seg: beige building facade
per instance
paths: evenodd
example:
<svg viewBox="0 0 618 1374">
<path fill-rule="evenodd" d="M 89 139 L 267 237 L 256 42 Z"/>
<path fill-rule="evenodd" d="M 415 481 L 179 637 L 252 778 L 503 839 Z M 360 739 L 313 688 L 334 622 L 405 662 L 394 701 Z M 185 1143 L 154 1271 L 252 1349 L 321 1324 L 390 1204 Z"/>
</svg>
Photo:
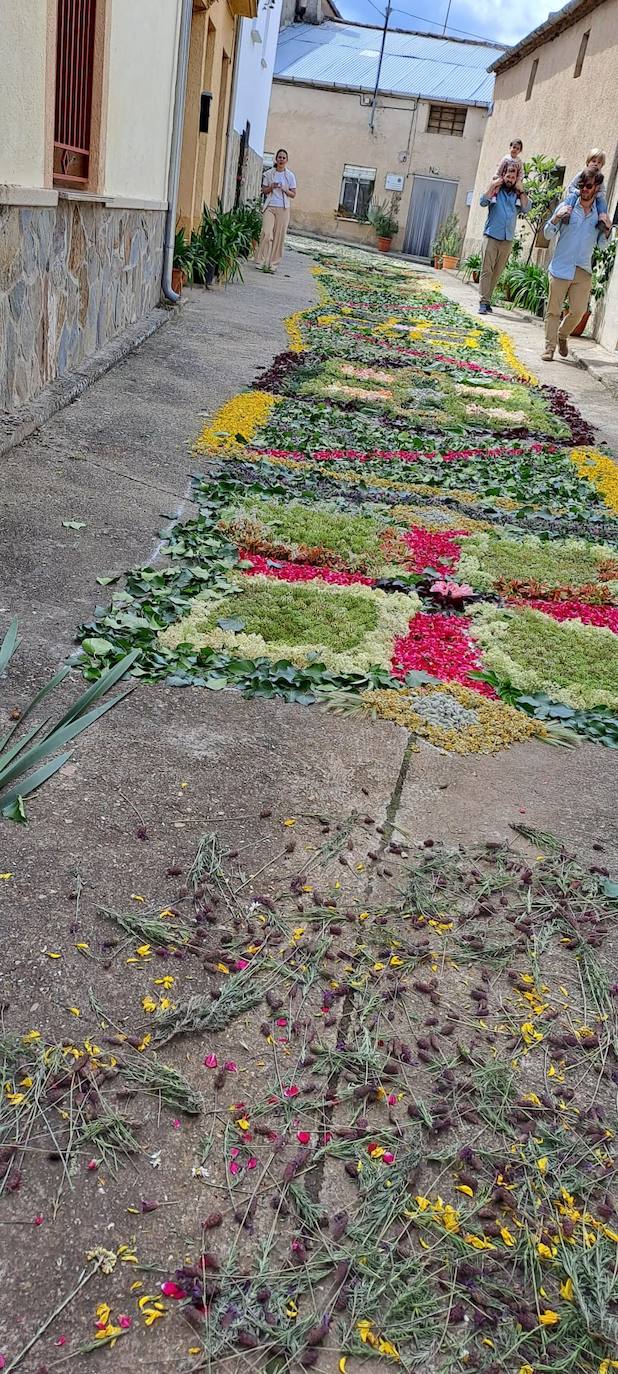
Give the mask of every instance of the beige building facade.
<svg viewBox="0 0 618 1374">
<path fill-rule="evenodd" d="M 494 106 L 486 125 L 469 219 L 464 252 L 474 252 L 480 247 L 486 214 L 478 202 L 501 158 L 508 153 L 510 140 L 517 136 L 524 141 L 524 160 L 537 154 L 552 156 L 563 170 L 566 186 L 581 169 L 591 147 L 602 147 L 607 155 L 605 174 L 610 216 L 614 216 L 617 198 L 618 144 L 618 0 L 574 0 L 495 63 Z M 618 346 L 618 271 L 614 271 L 604 303 L 595 312 L 595 337 L 613 352 Z M 547 256 L 546 250 L 534 250 L 541 260 Z"/>
<path fill-rule="evenodd" d="M 494 45 L 439 39 L 427 34 L 388 32 L 384 54 L 380 58 L 381 31 L 328 19 L 325 23 L 290 24 L 280 35 L 265 146 L 271 156 L 283 145 L 299 185 L 292 212 L 292 227 L 351 242 L 374 243 L 376 233 L 365 217 L 369 204 L 397 197 L 399 228 L 393 247 L 428 260 L 437 225 L 453 210 L 465 230 L 494 84 L 486 68 L 502 50 Z M 375 80 L 379 79 L 379 92 L 374 102 Z"/>
<path fill-rule="evenodd" d="M 400 230 L 392 246 L 403 249 L 413 216 L 415 191 L 442 190 L 445 181 L 453 192 L 453 207 L 463 228 L 468 216 L 467 198 L 473 189 L 488 112 L 483 108 L 465 107 L 464 136 L 429 131 L 431 103 L 391 97 L 387 106 L 380 97 L 373 133 L 369 126 L 369 110 L 361 105 L 356 93 L 315 89 L 274 81 L 266 140 L 267 150 L 274 153 L 279 146 L 285 146 L 300 187 L 293 208 L 293 225 L 300 229 L 357 243 L 372 243 L 376 237 L 370 225 L 347 212 L 342 203 L 342 188 L 347 168 L 357 167 L 374 173 L 374 198 L 380 200 L 389 199 L 388 178 L 399 177 L 403 182 L 399 211 Z M 311 137 L 311 129 L 327 131 L 327 135 Z"/>
<path fill-rule="evenodd" d="M 181 0 L 32 0 L 4 0 L 0 8 L 0 368 L 0 410 L 10 411 L 32 397 L 46 384 L 75 368 L 122 330 L 147 314 L 159 301 L 181 5 Z"/>
</svg>

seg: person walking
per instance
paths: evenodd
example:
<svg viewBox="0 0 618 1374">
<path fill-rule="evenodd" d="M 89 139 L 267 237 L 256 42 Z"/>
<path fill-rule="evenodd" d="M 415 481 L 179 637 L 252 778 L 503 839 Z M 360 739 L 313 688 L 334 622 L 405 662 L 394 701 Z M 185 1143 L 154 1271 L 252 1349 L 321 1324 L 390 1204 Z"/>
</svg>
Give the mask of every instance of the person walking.
<svg viewBox="0 0 618 1374">
<path fill-rule="evenodd" d="M 567 340 L 588 308 L 592 277 L 592 256 L 594 248 L 608 236 L 606 226 L 600 223 L 596 202 L 599 187 L 602 183 L 602 174 L 598 171 L 583 172 L 578 179 L 578 200 L 574 206 L 565 201 L 561 202 L 545 226 L 544 233 L 547 239 L 558 238 L 549 267 L 550 288 L 545 321 L 545 350 L 542 356 L 544 361 L 552 362 L 557 342 L 560 356 L 564 358 L 569 357 Z M 561 324 L 561 312 L 568 293 L 569 309 Z"/>
<path fill-rule="evenodd" d="M 274 272 L 282 259 L 286 235 L 290 219 L 290 201 L 296 197 L 297 182 L 294 174 L 287 166 L 288 159 L 287 150 L 279 149 L 276 154 L 274 167 L 265 172 L 262 183 L 262 190 L 266 197 L 261 235 L 255 259 L 255 265 L 263 271 Z"/>
<path fill-rule="evenodd" d="M 480 299 L 479 314 L 492 313 L 491 298 L 493 291 L 509 257 L 518 215 L 527 213 L 529 201 L 520 179 L 519 164 L 514 160 L 507 160 L 502 175 L 493 178 L 485 194 L 480 197 L 480 205 L 488 207 L 488 214 L 484 230 L 484 246 L 479 288 Z"/>
</svg>

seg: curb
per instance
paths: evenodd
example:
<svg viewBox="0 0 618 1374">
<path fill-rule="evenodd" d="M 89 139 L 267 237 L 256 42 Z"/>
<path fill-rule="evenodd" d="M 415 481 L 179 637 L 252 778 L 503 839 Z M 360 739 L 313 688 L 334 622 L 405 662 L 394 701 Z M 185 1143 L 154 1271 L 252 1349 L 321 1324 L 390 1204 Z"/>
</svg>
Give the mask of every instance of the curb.
<svg viewBox="0 0 618 1374">
<path fill-rule="evenodd" d="M 72 403 L 110 370 L 134 352 L 148 339 L 166 325 L 178 314 L 179 306 L 166 307 L 160 306 L 107 344 L 84 363 L 83 367 L 70 372 L 50 383 L 35 397 L 14 413 L 0 413 L 0 457 L 22 443 L 54 415 Z"/>
</svg>

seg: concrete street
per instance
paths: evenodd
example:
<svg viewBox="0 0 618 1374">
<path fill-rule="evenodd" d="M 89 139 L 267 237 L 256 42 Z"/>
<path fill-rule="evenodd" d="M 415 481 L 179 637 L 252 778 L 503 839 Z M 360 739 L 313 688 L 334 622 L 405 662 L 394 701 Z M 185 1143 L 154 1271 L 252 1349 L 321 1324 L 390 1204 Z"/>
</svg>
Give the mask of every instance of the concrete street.
<svg viewBox="0 0 618 1374">
<path fill-rule="evenodd" d="M 187 873 L 202 835 L 212 829 L 248 876 L 264 869 L 270 882 L 309 866 L 310 881 L 337 876 L 356 907 L 389 892 L 390 872 L 368 861 L 371 838 L 352 827 L 355 851 L 348 865 L 316 851 L 353 811 L 394 828 L 395 838 L 411 847 L 428 837 L 471 843 L 515 838 L 508 825 L 519 822 L 554 833 L 590 862 L 600 842 L 607 866 L 618 864 L 617 753 L 584 743 L 572 750 L 531 742 L 489 757 L 445 755 L 427 746 L 410 754 L 405 730 L 278 702 L 245 701 L 236 693 L 138 685 L 130 697 L 77 741 L 72 762 L 28 803 L 28 826 L 0 825 L 0 893 L 4 1025 L 21 1035 L 34 1027 L 50 1040 L 95 1038 L 109 1050 L 101 1024 L 135 1030 L 147 1021 L 140 1006 L 156 975 L 180 973 L 184 992 L 199 992 L 205 981 L 201 965 L 159 960 L 127 967 L 124 935 L 97 913 L 101 907 L 138 911 L 140 906 L 182 911 Z M 190 290 L 176 319 L 5 459 L 0 500 L 2 564 L 0 634 L 17 613 L 22 644 L 2 685 L 0 720 L 27 700 L 73 651 L 75 629 L 109 593 L 95 578 L 151 562 L 168 523 L 190 512 L 190 472 L 200 466 L 190 450 L 202 423 L 287 345 L 283 319 L 317 297 L 308 257 L 289 250 L 279 274 L 269 278 L 247 266 L 244 283 L 210 291 Z M 139 1320 L 129 1285 L 140 1280 L 151 1294 L 190 1251 L 204 1216 L 221 1203 L 216 1187 L 193 1173 L 212 1121 L 179 1115 L 178 1127 L 158 1101 L 141 1094 L 129 1102 L 143 1151 L 114 1172 L 104 1165 L 66 1179 L 37 1135 L 20 1185 L 5 1202 L 1 1275 L 0 1348 L 14 1358 L 77 1280 L 89 1248 L 127 1244 L 139 1263 L 119 1264 L 105 1284 L 99 1274 L 24 1358 L 23 1374 L 56 1368 L 60 1337 L 92 1339 L 94 1308 L 103 1301 Z M 610 392 L 575 363 L 543 365 L 540 328 L 495 311 L 492 324 L 507 329 L 522 360 L 543 380 L 562 387 L 618 455 L 618 414 Z M 82 1354 L 68 1364 L 71 1374 L 107 1365 L 115 1371 L 190 1369 L 191 1327 L 170 1315 L 96 1356 Z M 233 1101 L 248 1102 L 260 1082 L 260 1008 L 230 1025 L 216 1053 L 238 1063 L 239 1075 L 217 1099 L 221 1122 Z M 210 1048 L 203 1035 L 176 1039 L 162 1056 L 208 1095 L 211 1081 L 202 1063 Z M 444 273 L 446 295 L 474 308 L 475 294 Z M 326 1170 L 321 1200 L 330 1207 L 335 1184 Z M 59 696 L 71 700 L 81 689 L 77 672 Z M 165 1205 L 144 1213 L 140 1203 L 152 1197 Z M 346 1374 L 356 1374 L 362 1365 L 349 1357 Z M 67 519 L 86 522 L 78 531 L 63 527 Z M 240 1354 L 235 1369 L 251 1368 Z"/>
</svg>

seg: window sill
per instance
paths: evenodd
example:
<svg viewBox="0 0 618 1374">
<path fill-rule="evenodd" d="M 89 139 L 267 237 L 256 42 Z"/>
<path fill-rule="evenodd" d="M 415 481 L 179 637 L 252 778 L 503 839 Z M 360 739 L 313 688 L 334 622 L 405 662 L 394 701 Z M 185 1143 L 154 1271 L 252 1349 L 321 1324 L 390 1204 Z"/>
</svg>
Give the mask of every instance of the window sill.
<svg viewBox="0 0 618 1374">
<path fill-rule="evenodd" d="M 168 201 L 159 201 L 94 193 L 76 189 L 60 188 L 55 193 L 57 199 L 102 205 L 109 208 L 122 209 L 131 209 L 149 211 L 160 211 L 167 210 Z"/>
<path fill-rule="evenodd" d="M 12 205 L 25 207 L 56 207 L 58 202 L 58 193 L 56 189 L 22 187 L 3 183 L 0 187 L 0 205 Z"/>
<path fill-rule="evenodd" d="M 369 221 L 365 219 L 361 219 L 355 216 L 346 214 L 339 211 L 334 211 L 334 217 L 338 220 L 356 224 L 360 226 L 365 226 L 369 227 Z"/>
</svg>

